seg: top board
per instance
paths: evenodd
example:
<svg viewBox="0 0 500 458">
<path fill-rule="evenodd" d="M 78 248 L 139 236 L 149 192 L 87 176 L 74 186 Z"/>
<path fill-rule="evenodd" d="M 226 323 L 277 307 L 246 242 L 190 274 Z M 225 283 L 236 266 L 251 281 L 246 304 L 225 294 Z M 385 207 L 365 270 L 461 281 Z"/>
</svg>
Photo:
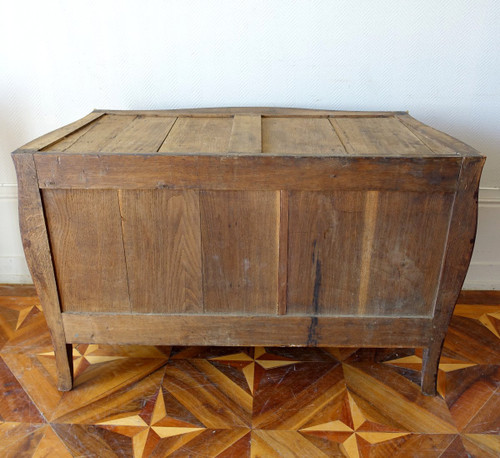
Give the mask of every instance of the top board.
<svg viewBox="0 0 500 458">
<path fill-rule="evenodd" d="M 462 156 L 478 155 L 477 151 L 465 144 L 416 120 L 405 112 L 355 112 L 276 108 L 223 108 L 218 109 L 169 110 L 153 111 L 120 111 L 98 110 L 75 122 L 43 136 L 25 145 L 21 150 L 68 154 L 110 154 L 253 155 L 335 157 L 344 156 L 411 157 Z"/>
</svg>

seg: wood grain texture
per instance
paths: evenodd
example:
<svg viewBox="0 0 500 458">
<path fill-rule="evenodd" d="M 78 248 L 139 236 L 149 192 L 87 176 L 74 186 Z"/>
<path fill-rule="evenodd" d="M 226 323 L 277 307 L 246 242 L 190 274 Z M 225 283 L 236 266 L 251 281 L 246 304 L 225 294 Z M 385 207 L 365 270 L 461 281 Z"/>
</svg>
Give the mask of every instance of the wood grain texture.
<svg viewBox="0 0 500 458">
<path fill-rule="evenodd" d="M 67 342 L 123 344 L 168 345 L 182 342 L 186 345 L 244 345 L 332 346 L 336 345 L 349 347 L 366 346 L 400 346 L 403 340 L 408 347 L 418 347 L 424 343 L 426 333 L 430 331 L 432 320 L 428 318 L 368 317 L 318 317 L 316 321 L 306 316 L 253 316 L 208 314 L 204 316 L 184 315 L 153 315 L 90 313 L 71 313 L 67 312 L 62 314 Z"/>
<path fill-rule="evenodd" d="M 158 152 L 191 153 L 208 153 L 227 152 L 233 123 L 233 119 L 229 117 L 209 118 L 195 118 L 179 117 Z"/>
<path fill-rule="evenodd" d="M 485 161 L 484 157 L 465 157 L 463 161 L 461 172 L 450 221 L 447 243 L 440 281 L 435 303 L 433 323 L 433 333 L 426 348 L 424 356 L 422 379 L 422 391 L 428 394 L 436 394 L 437 368 L 445 336 L 452 314 L 466 275 L 472 254 L 477 227 L 478 192 L 480 175 Z"/>
<path fill-rule="evenodd" d="M 198 191 L 145 190 L 141 191 L 126 190 L 119 191 L 125 253 L 130 293 L 131 311 L 139 313 L 197 313 L 203 311 L 201 253 L 200 216 Z"/>
<path fill-rule="evenodd" d="M 104 116 L 105 113 L 93 112 L 79 120 L 57 129 L 38 138 L 26 144 L 20 149 L 25 150 L 41 150 L 54 144 L 74 132 L 85 127 L 85 126 L 90 125 L 96 120 Z"/>
<path fill-rule="evenodd" d="M 157 151 L 164 141 L 173 125 L 176 120 L 176 117 L 163 117 L 151 118 L 143 116 L 137 116 L 120 132 L 113 138 L 107 142 L 101 151 L 119 153 L 153 153 Z"/>
<path fill-rule="evenodd" d="M 242 192 L 238 191 L 200 191 L 203 271 L 204 311 L 210 313 L 276 314 L 277 302 L 279 215 L 279 192 L 257 191 Z"/>
<path fill-rule="evenodd" d="M 288 307 L 289 313 L 301 313 L 330 315 L 415 316 L 429 316 L 432 311 L 439 275 L 440 263 L 444 250 L 449 216 L 453 199 L 453 194 L 433 194 L 382 192 L 338 192 L 329 193 L 294 192 L 290 195 Z"/>
<path fill-rule="evenodd" d="M 72 190 L 45 190 L 43 194 L 43 199 L 62 310 L 67 311 L 130 311 L 130 303 L 128 291 L 127 274 L 121 228 L 121 220 L 117 192 L 109 190 L 76 191 Z"/>
<path fill-rule="evenodd" d="M 61 311 L 46 225 L 40 192 L 37 186 L 37 176 L 32 154 L 24 153 L 13 154 L 18 180 L 19 219 L 23 245 L 27 263 L 34 283 L 45 313 L 45 317 L 50 328 L 55 354 L 58 373 L 58 388 L 63 391 L 71 390 L 73 381 L 72 373 L 71 346 L 66 345 L 65 335 L 61 315 Z"/>
<path fill-rule="evenodd" d="M 289 236 L 289 193 L 286 191 L 280 191 L 280 201 L 279 224 L 278 269 L 278 314 L 285 315 L 287 311 L 288 266 Z"/>
<path fill-rule="evenodd" d="M 108 143 L 113 142 L 117 136 L 135 120 L 136 116 L 132 115 L 126 116 L 118 116 L 106 115 L 93 122 L 89 129 L 82 134 L 78 130 L 70 135 L 62 142 L 62 146 L 64 153 L 88 153 L 104 151 Z M 58 151 L 58 145 L 57 143 L 50 147 L 51 150 Z M 73 136 L 78 137 L 73 140 Z"/>
<path fill-rule="evenodd" d="M 317 156 L 331 156 L 346 155 L 345 150 L 340 140 L 327 119 L 321 118 L 284 118 L 264 117 L 262 120 L 262 133 L 263 153 L 267 154 Z"/>
<path fill-rule="evenodd" d="M 261 115 L 234 115 L 233 124 L 229 144 L 228 153 L 234 153 L 258 154 L 262 153 L 262 140 Z"/>
<path fill-rule="evenodd" d="M 416 136 L 400 122 L 394 118 L 375 118 L 345 118 L 329 119 L 332 125 L 339 136 L 348 153 L 354 155 L 380 155 L 385 156 L 426 155 L 434 153 Z"/>
<path fill-rule="evenodd" d="M 480 154 L 477 150 L 451 136 L 429 126 L 419 121 L 407 114 L 396 114 L 396 118 L 409 129 L 427 145 L 431 149 L 438 154 L 451 154 L 465 156 L 480 156 Z"/>
<path fill-rule="evenodd" d="M 209 155 L 123 155 L 104 154 L 67 156 L 53 153 L 34 154 L 41 188 L 103 189 L 149 189 L 153 188 L 243 190 L 294 190 L 298 189 L 314 191 L 345 190 L 388 190 L 433 192 L 440 191 L 454 191 L 460 167 L 460 158 L 425 158 L 329 157 L 311 157 L 249 156 L 233 155 L 224 157 Z"/>
</svg>

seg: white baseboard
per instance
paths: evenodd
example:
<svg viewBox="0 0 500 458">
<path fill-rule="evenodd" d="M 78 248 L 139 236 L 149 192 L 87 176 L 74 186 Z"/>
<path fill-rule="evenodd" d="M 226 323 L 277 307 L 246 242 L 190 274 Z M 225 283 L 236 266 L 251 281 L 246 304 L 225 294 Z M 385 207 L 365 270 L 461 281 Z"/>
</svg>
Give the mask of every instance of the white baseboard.
<svg viewBox="0 0 500 458">
<path fill-rule="evenodd" d="M 500 290 L 500 188 L 489 188 L 485 187 L 480 189 L 479 198 L 479 218 L 478 231 L 474 253 L 464 285 L 464 289 L 493 290 Z M 31 283 L 31 278 L 25 261 L 19 234 L 17 218 L 17 186 L 14 184 L 0 185 L 0 215 L 2 215 L 0 223 L 0 283 Z"/>
</svg>

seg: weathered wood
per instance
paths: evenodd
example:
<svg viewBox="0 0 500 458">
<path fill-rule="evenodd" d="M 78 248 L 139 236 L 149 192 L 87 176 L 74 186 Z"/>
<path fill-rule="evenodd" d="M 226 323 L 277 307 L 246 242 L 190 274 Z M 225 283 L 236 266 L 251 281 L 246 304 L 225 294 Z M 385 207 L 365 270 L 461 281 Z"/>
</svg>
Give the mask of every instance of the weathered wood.
<svg viewBox="0 0 500 458">
<path fill-rule="evenodd" d="M 424 351 L 422 375 L 422 391 L 427 394 L 436 395 L 437 371 L 442 348 L 448 326 L 468 269 L 474 244 L 477 227 L 477 213 L 478 205 L 477 201 L 480 176 L 485 159 L 481 157 L 464 157 L 457 191 L 450 220 L 446 251 L 443 261 L 439 285 L 436 298 L 432 329 L 431 335 Z"/>
<path fill-rule="evenodd" d="M 101 151 L 120 153 L 126 154 L 131 152 L 138 153 L 152 153 L 157 151 L 163 143 L 173 125 L 176 120 L 176 117 L 167 117 L 151 118 L 142 116 L 138 116 L 112 139 L 107 142 Z"/>
<path fill-rule="evenodd" d="M 145 190 L 139 191 L 125 190 L 119 192 L 126 264 L 129 283 L 131 310 L 138 313 L 199 313 L 203 311 L 200 218 L 198 191 Z"/>
<path fill-rule="evenodd" d="M 109 190 L 43 190 L 43 199 L 54 265 L 58 284 L 62 311 L 130 311 L 130 303 L 120 219 L 120 214 L 117 191 Z"/>
<path fill-rule="evenodd" d="M 77 153 L 98 152 L 105 151 L 108 144 L 114 142 L 115 138 L 135 120 L 137 116 L 117 116 L 105 115 L 92 123 L 91 127 L 81 136 L 78 131 L 67 137 L 67 141 L 72 141 L 74 136 L 79 137 L 63 150 L 65 154 L 72 153 Z M 58 151 L 58 144 L 53 144 L 54 151 Z"/>
<path fill-rule="evenodd" d="M 439 275 L 440 263 L 445 246 L 449 216 L 453 198 L 453 194 L 381 192 L 374 191 L 362 192 L 340 191 L 329 193 L 292 192 L 289 228 L 290 233 L 288 307 L 289 313 L 309 313 L 325 315 L 348 315 L 352 314 L 374 316 L 396 315 L 401 316 L 427 316 L 431 314 Z"/>
<path fill-rule="evenodd" d="M 480 156 L 480 154 L 477 150 L 451 136 L 424 124 L 415 119 L 408 114 L 397 114 L 396 117 L 427 145 L 431 149 L 438 154 L 450 154 L 466 156 Z"/>
<path fill-rule="evenodd" d="M 382 341 L 386 347 L 399 347 L 403 341 L 409 347 L 422 345 L 425 340 L 423 336 L 430 331 L 431 318 L 367 317 L 323 317 L 218 315 L 210 314 L 202 316 L 184 315 L 89 314 L 65 313 L 62 315 L 68 342 L 75 343 L 141 344 L 150 345 L 169 345 L 181 342 L 185 345 L 222 345 L 261 346 L 280 345 L 303 346 L 344 346 L 348 347 L 371 346 L 379 346 Z"/>
<path fill-rule="evenodd" d="M 335 129 L 348 153 L 354 155 L 376 155 L 389 156 L 420 155 L 432 154 L 432 151 L 416 136 L 400 122 L 396 118 L 344 118 L 330 119 L 331 124 Z"/>
<path fill-rule="evenodd" d="M 71 345 L 66 345 L 66 339 L 61 316 L 61 311 L 52 261 L 42 203 L 37 183 L 37 176 L 32 154 L 26 153 L 13 154 L 13 158 L 16 168 L 18 180 L 19 219 L 23 245 L 27 263 L 49 326 L 54 347 L 58 377 L 58 390 L 66 391 L 72 389 L 72 366 Z"/>
<path fill-rule="evenodd" d="M 323 156 L 341 156 L 346 154 L 345 150 L 340 140 L 327 119 L 321 118 L 294 118 L 264 117 L 262 120 L 262 131 L 263 153 L 270 154 L 284 155 Z"/>
<path fill-rule="evenodd" d="M 179 117 L 158 152 L 189 153 L 207 153 L 228 152 L 229 142 L 233 121 L 231 117 L 203 118 L 195 118 Z"/>
<path fill-rule="evenodd" d="M 26 144 L 20 149 L 25 150 L 41 150 L 52 145 L 72 133 L 88 125 L 90 125 L 96 120 L 102 117 L 105 114 L 101 112 L 92 112 L 83 118 L 53 131 L 42 136 Z"/>
<path fill-rule="evenodd" d="M 70 127 L 64 128 L 28 148 L 29 170 L 17 169 L 28 191 L 24 206 L 40 213 L 37 225 L 22 230 L 44 242 L 43 274 L 52 281 L 53 332 L 70 342 L 224 345 L 312 345 L 426 347 L 421 389 L 433 393 L 442 340 L 470 259 L 477 204 L 474 195 L 484 159 L 472 148 L 419 122 L 402 112 L 345 112 L 268 108 L 98 112 Z M 68 359 L 65 363 L 58 340 L 62 386 L 68 386 Z M 41 208 L 39 188 L 42 192 L 47 222 Z"/>
<path fill-rule="evenodd" d="M 290 190 L 299 189 L 313 191 L 346 190 L 382 190 L 436 192 L 454 191 L 460 167 L 460 158 L 436 158 L 322 157 L 241 156 L 189 155 L 118 155 L 94 154 L 69 156 L 45 153 L 34 155 L 41 188 L 103 189 L 140 189 L 163 188 L 177 189 L 262 190 Z"/>
<path fill-rule="evenodd" d="M 209 313 L 276 314 L 278 301 L 277 286 L 278 276 L 279 192 L 259 191 L 201 191 L 200 196 L 203 269 L 204 311 Z"/>
<path fill-rule="evenodd" d="M 288 264 L 289 229 L 289 193 L 286 191 L 280 191 L 280 209 L 279 216 L 278 265 L 278 314 L 282 315 L 286 314 L 287 310 Z"/>
<path fill-rule="evenodd" d="M 235 115 L 234 117 L 232 129 L 229 143 L 228 152 L 233 153 L 259 154 L 262 152 L 261 117 L 260 115 Z"/>
</svg>

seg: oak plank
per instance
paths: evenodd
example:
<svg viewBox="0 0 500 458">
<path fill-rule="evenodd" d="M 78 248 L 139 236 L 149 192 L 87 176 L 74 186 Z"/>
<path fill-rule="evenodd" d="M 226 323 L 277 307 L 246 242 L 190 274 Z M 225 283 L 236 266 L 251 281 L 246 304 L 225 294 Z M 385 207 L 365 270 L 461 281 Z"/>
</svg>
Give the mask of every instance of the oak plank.
<svg viewBox="0 0 500 458">
<path fill-rule="evenodd" d="M 427 125 L 417 120 L 408 114 L 396 114 L 396 118 L 417 136 L 431 149 L 438 154 L 452 154 L 466 156 L 482 156 L 479 152 L 470 146 L 455 138 L 449 135 Z"/>
<path fill-rule="evenodd" d="M 179 117 L 170 131 L 164 142 L 159 149 L 159 152 L 190 153 L 197 153 L 201 152 L 210 153 L 227 152 L 233 123 L 233 119 L 229 117 L 199 118 Z"/>
<path fill-rule="evenodd" d="M 204 307 L 205 312 L 211 313 L 276 314 L 278 299 L 278 279 L 279 193 L 266 191 L 200 191 Z"/>
<path fill-rule="evenodd" d="M 286 118 L 264 117 L 262 120 L 262 150 L 265 154 L 326 156 L 345 155 L 346 153 L 338 136 L 326 118 Z"/>
<path fill-rule="evenodd" d="M 130 311 L 127 276 L 121 228 L 121 221 L 117 192 L 110 190 L 60 190 L 43 190 L 43 200 L 62 309 L 64 311 Z"/>
<path fill-rule="evenodd" d="M 16 153 L 12 155 L 16 169 L 18 181 L 19 218 L 22 240 L 27 263 L 49 327 L 53 343 L 58 374 L 58 390 L 66 391 L 71 389 L 73 383 L 71 345 L 66 345 L 66 339 L 61 314 L 61 310 L 52 260 L 45 219 L 40 192 L 37 185 L 37 174 L 32 154 L 26 153 Z"/>
<path fill-rule="evenodd" d="M 233 124 L 229 144 L 228 152 L 233 153 L 239 153 L 258 154 L 262 153 L 262 136 L 261 115 L 235 115 L 233 119 Z"/>
<path fill-rule="evenodd" d="M 90 129 L 80 136 L 78 132 L 71 134 L 79 137 L 63 151 L 65 153 L 91 153 L 104 151 L 108 143 L 113 141 L 116 136 L 120 134 L 129 124 L 137 118 L 133 115 L 127 116 L 121 116 L 105 115 L 93 123 Z M 57 150 L 58 145 L 57 143 L 50 148 L 54 148 L 51 150 Z M 72 140 L 70 135 L 67 140 Z"/>
<path fill-rule="evenodd" d="M 131 310 L 138 313 L 198 313 L 203 311 L 201 253 L 200 214 L 198 192 L 192 190 L 176 191 L 162 189 L 137 191 L 131 190 L 119 191 L 125 253 L 129 283 Z"/>
<path fill-rule="evenodd" d="M 41 188 L 63 188 L 86 189 L 92 188 L 129 189 L 146 189 L 165 187 L 173 189 L 199 188 L 227 190 L 291 190 L 298 189 L 316 191 L 343 190 L 389 190 L 434 192 L 439 191 L 454 191 L 461 161 L 459 157 L 406 158 L 396 157 L 313 157 L 251 156 L 233 155 L 227 156 L 205 155 L 117 155 L 110 154 L 78 155 L 44 154 L 34 154 Z"/>
<path fill-rule="evenodd" d="M 41 136 L 31 141 L 20 148 L 22 150 L 41 150 L 54 144 L 74 132 L 82 128 L 87 125 L 92 125 L 93 122 L 104 116 L 104 113 L 94 111 L 82 118 L 74 122 L 50 132 Z"/>
<path fill-rule="evenodd" d="M 209 314 L 201 316 L 181 315 L 78 313 L 65 312 L 62 316 L 68 342 L 79 343 L 135 344 L 146 345 L 175 345 L 181 342 L 185 345 L 260 346 L 275 346 L 279 345 L 304 346 L 308 345 L 357 347 L 364 346 L 400 347 L 421 346 L 425 340 L 425 336 L 430 330 L 431 318 L 363 317 L 319 317 L 313 318 L 305 316 L 253 316 Z M 310 340 L 312 323 L 314 323 L 315 343 Z"/>
<path fill-rule="evenodd" d="M 416 315 L 427 316 L 432 315 L 442 258 L 446 244 L 446 237 L 450 214 L 453 204 L 453 194 L 380 192 L 378 196 L 378 201 L 373 238 L 369 246 L 364 246 L 364 252 L 369 254 L 362 259 L 367 265 L 367 288 L 363 296 L 360 290 L 358 313 L 369 315 L 388 314 L 401 316 Z"/>
<path fill-rule="evenodd" d="M 396 119 L 392 117 L 386 118 L 349 118 L 331 118 L 330 122 L 339 136 L 348 153 L 354 155 L 404 156 L 410 154 L 420 154 L 427 155 L 433 153 L 422 141 Z"/>
<path fill-rule="evenodd" d="M 296 191 L 290 193 L 289 207 L 288 302 L 287 310 L 288 314 L 343 315 L 352 314 L 357 304 L 362 251 L 362 239 L 365 211 L 365 193 L 358 191 L 310 192 Z"/>
<path fill-rule="evenodd" d="M 159 118 L 140 116 L 137 117 L 105 145 L 101 150 L 106 152 L 133 153 L 149 153 L 156 152 L 162 144 L 174 123 L 176 119 L 175 117 L 163 117 Z"/>
</svg>

